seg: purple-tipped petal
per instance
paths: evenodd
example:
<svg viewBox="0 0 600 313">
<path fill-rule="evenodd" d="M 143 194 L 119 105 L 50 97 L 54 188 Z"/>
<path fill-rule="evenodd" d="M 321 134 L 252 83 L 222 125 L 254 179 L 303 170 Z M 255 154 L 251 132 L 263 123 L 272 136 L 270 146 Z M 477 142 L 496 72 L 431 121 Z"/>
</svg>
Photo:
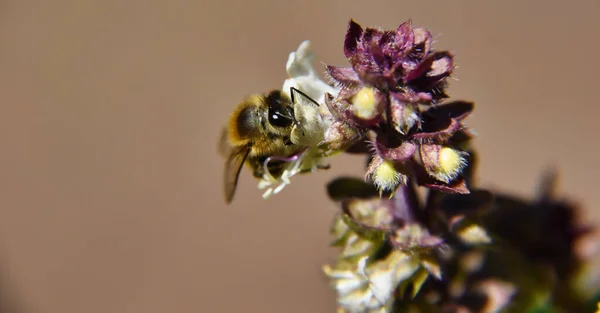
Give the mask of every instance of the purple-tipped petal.
<svg viewBox="0 0 600 313">
<path fill-rule="evenodd" d="M 424 113 L 424 116 L 429 117 L 436 120 L 442 120 L 450 118 L 460 121 L 469 116 L 475 107 L 473 102 L 462 101 L 458 100 L 447 103 L 441 104 L 431 108 Z"/>
<path fill-rule="evenodd" d="M 422 92 L 415 92 L 409 89 L 402 92 L 391 92 L 392 97 L 398 101 L 403 103 L 428 104 L 433 100 L 430 94 Z"/>
<path fill-rule="evenodd" d="M 376 150 L 377 154 L 381 156 L 385 159 L 393 160 L 402 162 L 411 159 L 417 150 L 417 145 L 412 142 L 408 141 L 403 141 L 398 145 L 395 143 L 391 143 L 388 139 L 389 137 L 383 134 L 378 134 L 374 145 Z"/>
<path fill-rule="evenodd" d="M 360 39 L 363 33 L 363 28 L 357 23 L 351 19 L 348 25 L 345 39 L 344 44 L 344 51 L 346 58 L 350 59 L 355 55 L 357 48 L 359 39 Z"/>
<path fill-rule="evenodd" d="M 419 254 L 428 253 L 435 249 L 441 248 L 445 242 L 440 238 L 430 234 L 427 228 L 417 223 L 408 223 L 396 230 L 392 235 L 390 239 L 393 246 L 402 251 Z"/>
<path fill-rule="evenodd" d="M 368 52 L 354 55 L 349 61 L 362 82 L 367 85 L 375 86 L 380 87 L 382 83 L 387 83 L 383 75 L 383 69 L 374 62 L 372 53 L 370 51 Z"/>
<path fill-rule="evenodd" d="M 400 25 L 399 26 L 396 31 L 395 38 L 394 46 L 397 47 L 394 56 L 396 57 L 394 61 L 399 61 L 399 57 L 404 57 L 407 50 L 411 48 L 414 44 L 415 39 L 412 24 L 412 20 L 408 20 Z"/>
<path fill-rule="evenodd" d="M 415 68 L 408 72 L 405 77 L 405 81 L 406 83 L 410 83 L 410 82 L 423 77 L 426 73 L 430 71 L 433 64 L 435 60 L 433 55 L 432 55 L 426 59 L 422 62 Z"/>
<path fill-rule="evenodd" d="M 469 194 L 470 192 L 465 183 L 464 179 L 458 179 L 447 185 L 440 182 L 436 182 L 426 183 L 421 186 L 433 189 L 448 193 L 465 194 Z"/>
<path fill-rule="evenodd" d="M 425 57 L 430 51 L 432 38 L 431 33 L 427 29 L 421 28 L 413 28 L 414 40 L 414 45 L 411 50 L 410 57 L 416 59 L 421 59 Z"/>
<path fill-rule="evenodd" d="M 326 68 L 326 74 L 333 80 L 337 83 L 343 86 L 354 86 L 360 84 L 359 78 L 355 71 L 351 67 L 347 67 L 329 66 L 329 64 Z"/>
<path fill-rule="evenodd" d="M 435 142 L 442 143 L 448 141 L 455 133 L 461 129 L 462 124 L 453 118 L 442 120 L 424 120 L 422 124 L 422 129 L 417 133 L 411 135 L 411 138 L 418 139 L 428 142 Z"/>
<path fill-rule="evenodd" d="M 384 31 L 379 29 L 371 28 L 366 28 L 364 31 L 363 37 L 361 39 L 363 52 L 369 53 L 370 48 L 371 48 L 373 43 L 378 44 L 381 39 L 384 35 Z"/>
<path fill-rule="evenodd" d="M 442 148 L 444 148 L 440 145 L 434 144 L 420 144 L 420 156 L 424 167 L 429 174 L 434 177 L 436 176 L 436 172 L 440 171 L 440 166 L 439 153 Z"/>
<path fill-rule="evenodd" d="M 378 45 L 384 50 L 385 50 L 387 55 L 387 49 L 389 45 L 393 44 L 396 38 L 396 36 L 395 32 L 391 31 L 383 31 L 381 36 L 378 41 Z"/>
<path fill-rule="evenodd" d="M 389 232 L 392 228 L 394 220 L 392 214 L 392 201 L 387 199 L 371 198 L 373 199 L 348 199 L 342 201 L 342 209 L 343 213 L 350 217 L 354 225 L 348 225 L 352 228 L 352 226 L 359 226 L 359 232 L 364 231 Z"/>
<path fill-rule="evenodd" d="M 437 52 L 432 54 L 418 66 L 410 71 L 406 76 L 406 84 L 412 89 L 418 92 L 427 92 L 431 94 L 434 99 L 438 100 L 448 97 L 445 93 L 445 89 L 447 85 L 446 79 L 450 76 L 454 68 L 452 56 L 449 52 Z"/>
<path fill-rule="evenodd" d="M 344 118 L 346 109 L 347 109 L 346 104 L 341 101 L 337 99 L 332 95 L 328 93 L 324 96 L 325 103 L 329 111 L 333 116 L 336 120 L 340 120 Z"/>
<path fill-rule="evenodd" d="M 450 75 L 455 68 L 454 63 L 453 56 L 448 52 L 436 52 L 434 55 L 435 59 L 431 67 L 431 69 L 427 74 L 428 77 L 433 77 L 444 78 Z"/>
<path fill-rule="evenodd" d="M 370 44 L 369 49 L 369 51 L 373 60 L 378 67 L 384 69 L 388 67 L 389 65 L 388 59 L 386 57 L 379 42 L 375 40 L 372 40 L 368 43 Z M 381 37 L 379 41 L 380 41 L 385 38 Z"/>
<path fill-rule="evenodd" d="M 330 149 L 335 151 L 340 150 L 344 150 L 352 145 L 362 138 L 361 133 L 354 128 L 347 124 L 339 121 L 335 121 L 327 130 L 325 134 L 325 138 L 323 144 L 321 145 L 326 146 Z"/>
<path fill-rule="evenodd" d="M 346 107 L 351 105 L 349 101 L 349 99 L 350 99 L 355 96 L 357 92 L 361 89 L 362 85 L 359 85 L 355 87 L 351 86 L 342 87 L 342 88 L 339 92 L 337 98 L 340 99 L 344 99 L 340 101 L 342 101 Z"/>
</svg>

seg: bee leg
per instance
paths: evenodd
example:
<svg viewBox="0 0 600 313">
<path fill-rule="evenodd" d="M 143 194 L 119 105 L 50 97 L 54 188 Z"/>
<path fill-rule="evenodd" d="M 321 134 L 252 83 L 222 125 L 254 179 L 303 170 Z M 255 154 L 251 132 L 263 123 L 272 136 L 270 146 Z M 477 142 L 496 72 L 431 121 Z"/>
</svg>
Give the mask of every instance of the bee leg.
<svg viewBox="0 0 600 313">
<path fill-rule="evenodd" d="M 269 173 L 274 177 L 278 178 L 279 177 L 283 174 L 285 162 L 279 161 L 270 161 L 268 167 Z"/>
<path fill-rule="evenodd" d="M 253 172 L 253 176 L 256 178 L 262 178 L 264 174 L 264 172 L 262 168 L 263 167 L 259 167 L 255 168 Z"/>
<path fill-rule="evenodd" d="M 265 175 L 264 167 L 264 163 L 268 157 L 264 156 L 265 157 L 260 157 L 254 158 L 249 161 L 253 170 L 253 176 L 256 178 L 261 178 Z M 268 163 L 267 168 L 269 172 L 273 177 L 277 178 L 281 176 L 283 172 L 285 162 L 276 160 L 273 160 Z"/>
<path fill-rule="evenodd" d="M 292 143 L 289 137 L 284 137 L 283 140 L 284 145 L 288 146 L 293 145 L 293 141 Z"/>
<path fill-rule="evenodd" d="M 251 163 L 250 164 L 250 166 L 253 170 L 252 175 L 256 178 L 262 178 L 264 174 L 264 170 L 263 163 L 265 158 L 253 158 L 247 162 Z"/>
</svg>

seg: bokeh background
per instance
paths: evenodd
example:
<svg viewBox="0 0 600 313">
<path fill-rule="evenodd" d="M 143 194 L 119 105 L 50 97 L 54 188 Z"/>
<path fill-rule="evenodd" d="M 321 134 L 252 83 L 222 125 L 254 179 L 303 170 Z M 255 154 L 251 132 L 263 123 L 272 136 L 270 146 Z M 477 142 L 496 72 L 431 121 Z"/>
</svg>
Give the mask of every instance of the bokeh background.
<svg viewBox="0 0 600 313">
<path fill-rule="evenodd" d="M 393 28 L 410 17 L 416 25 L 429 28 L 436 36 L 435 48 L 452 50 L 459 65 L 449 91 L 453 98 L 477 101 L 476 111 L 466 122 L 480 134 L 476 141 L 481 157 L 479 181 L 482 186 L 532 197 L 543 170 L 554 165 L 560 172 L 560 193 L 583 205 L 587 221 L 600 221 L 598 191 L 600 172 L 598 165 L 598 95 L 600 7 L 599 1 L 325 1 L 91 0 L 0 0 L 0 278 L 1 313 L 252 312 L 335 312 L 334 295 L 320 271 L 323 264 L 332 261 L 336 251 L 329 247 L 328 227 L 337 207 L 325 197 L 324 183 L 339 174 L 363 175 L 363 159 L 351 156 L 336 157 L 329 171 L 298 177 L 279 195 L 265 202 L 249 173 L 244 172 L 234 204 L 224 205 L 221 179 L 224 161 L 216 152 L 219 133 L 233 107 L 246 95 L 282 87 L 287 57 L 303 39 L 311 39 L 319 62 L 344 66 L 342 46 L 346 25 L 351 17 L 366 26 Z"/>
</svg>

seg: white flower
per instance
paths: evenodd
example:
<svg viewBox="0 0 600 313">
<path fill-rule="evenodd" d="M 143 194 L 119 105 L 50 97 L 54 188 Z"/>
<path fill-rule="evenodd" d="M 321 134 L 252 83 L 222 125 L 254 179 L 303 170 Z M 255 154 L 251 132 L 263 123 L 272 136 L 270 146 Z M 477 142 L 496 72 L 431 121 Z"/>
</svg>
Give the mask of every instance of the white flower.
<svg viewBox="0 0 600 313">
<path fill-rule="evenodd" d="M 420 269 L 420 263 L 418 258 L 411 256 L 400 251 L 394 251 L 389 256 L 382 260 L 377 261 L 371 264 L 367 264 L 368 256 L 360 258 L 356 264 L 352 264 L 345 260 L 340 261 L 334 269 L 329 266 L 324 266 L 324 272 L 333 282 L 334 287 L 338 294 L 337 301 L 343 311 L 349 313 L 386 313 L 390 312 L 394 299 L 395 292 L 400 283 L 408 279 Z"/>
<path fill-rule="evenodd" d="M 326 92 L 336 96 L 341 88 L 331 86 L 324 81 L 320 79 L 318 74 L 312 64 L 314 56 L 314 53 L 310 50 L 311 46 L 311 42 L 308 40 L 304 40 L 299 46 L 295 52 L 291 52 L 286 63 L 286 68 L 289 78 L 284 81 L 283 88 L 284 92 L 289 93 L 290 87 L 295 87 L 316 101 L 320 104 L 324 104 L 324 99 Z M 322 105 L 326 113 L 328 113 L 326 106 Z"/>
<path fill-rule="evenodd" d="M 326 92 L 336 96 L 340 89 L 329 85 L 321 79 L 312 64 L 314 54 L 310 49 L 310 41 L 306 40 L 301 43 L 296 51 L 290 53 L 285 67 L 289 77 L 284 82 L 282 91 L 291 98 L 291 87 L 295 88 L 317 102 L 319 106 L 314 105 L 310 100 L 298 93 L 294 93 L 294 114 L 298 124 L 292 129 L 291 138 L 292 143 L 307 147 L 302 152 L 289 158 L 285 158 L 284 173 L 278 178 L 272 176 L 267 170 L 258 185 L 259 189 L 266 189 L 262 198 L 267 198 L 281 191 L 286 185 L 290 184 L 290 178 L 300 172 L 311 172 L 327 165 L 320 164 L 325 152 L 317 147 L 324 139 L 325 133 L 333 121 L 324 101 Z"/>
</svg>

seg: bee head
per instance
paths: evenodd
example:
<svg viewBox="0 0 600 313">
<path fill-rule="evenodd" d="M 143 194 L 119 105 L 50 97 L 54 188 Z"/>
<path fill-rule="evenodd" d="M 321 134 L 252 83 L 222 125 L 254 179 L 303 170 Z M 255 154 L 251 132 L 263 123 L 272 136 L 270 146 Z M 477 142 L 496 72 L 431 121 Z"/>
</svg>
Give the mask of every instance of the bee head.
<svg viewBox="0 0 600 313">
<path fill-rule="evenodd" d="M 267 116 L 268 124 L 273 127 L 277 131 L 288 131 L 293 126 L 295 122 L 294 113 L 293 107 L 290 99 L 284 94 L 280 90 L 276 90 L 269 93 L 265 98 L 265 103 L 267 107 Z"/>
<path fill-rule="evenodd" d="M 242 144 L 261 138 L 275 138 L 289 135 L 293 126 L 296 122 L 294 116 L 293 108 L 289 97 L 280 91 L 276 90 L 264 95 L 254 95 L 247 98 L 237 106 L 230 119 L 229 124 L 230 141 L 235 145 Z"/>
</svg>

